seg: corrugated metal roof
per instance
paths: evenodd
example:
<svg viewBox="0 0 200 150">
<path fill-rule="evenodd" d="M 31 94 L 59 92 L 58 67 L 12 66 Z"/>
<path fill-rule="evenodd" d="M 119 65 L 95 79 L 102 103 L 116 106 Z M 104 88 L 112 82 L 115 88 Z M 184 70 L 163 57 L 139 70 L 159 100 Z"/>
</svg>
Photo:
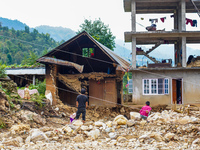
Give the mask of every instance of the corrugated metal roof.
<svg viewBox="0 0 200 150">
<path fill-rule="evenodd" d="M 79 71 L 81 74 L 83 72 L 83 68 L 84 66 L 83 65 L 79 65 L 77 64 L 72 62 L 66 61 L 59 59 L 47 57 L 42 57 L 40 58 L 36 61 L 46 63 L 51 63 L 60 65 L 73 67 Z"/>
<path fill-rule="evenodd" d="M 6 69 L 6 74 L 9 75 L 45 75 L 45 68 L 10 68 Z"/>
</svg>

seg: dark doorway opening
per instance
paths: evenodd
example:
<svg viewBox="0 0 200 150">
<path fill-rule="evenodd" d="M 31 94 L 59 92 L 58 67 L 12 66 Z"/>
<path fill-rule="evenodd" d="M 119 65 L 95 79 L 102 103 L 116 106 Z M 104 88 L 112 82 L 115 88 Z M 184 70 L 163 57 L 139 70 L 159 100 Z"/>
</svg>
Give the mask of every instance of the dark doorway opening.
<svg viewBox="0 0 200 150">
<path fill-rule="evenodd" d="M 182 79 L 173 79 L 172 82 L 172 90 L 173 100 L 173 104 L 183 104 L 182 97 Z"/>
</svg>

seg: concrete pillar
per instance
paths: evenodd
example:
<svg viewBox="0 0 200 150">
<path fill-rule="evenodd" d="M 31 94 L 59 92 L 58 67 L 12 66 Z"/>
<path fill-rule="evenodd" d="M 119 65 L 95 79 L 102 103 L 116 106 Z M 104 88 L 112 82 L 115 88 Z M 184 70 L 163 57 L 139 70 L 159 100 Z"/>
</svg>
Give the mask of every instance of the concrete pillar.
<svg viewBox="0 0 200 150">
<path fill-rule="evenodd" d="M 186 12 L 186 4 L 185 0 L 181 0 L 181 21 L 182 19 L 181 24 L 182 28 L 181 29 L 182 31 L 186 31 L 186 22 L 185 24 L 186 16 L 185 18 Z"/>
<path fill-rule="evenodd" d="M 178 29 L 178 9 L 177 9 L 175 10 L 174 11 L 174 29 Z"/>
<path fill-rule="evenodd" d="M 186 14 L 186 7 L 185 0 L 181 0 L 181 1 L 178 8 L 178 28 L 180 32 L 182 31 L 186 31 L 186 26 L 185 22 L 186 18 L 185 16 Z"/>
<path fill-rule="evenodd" d="M 33 75 L 33 85 L 35 85 L 35 75 Z"/>
<path fill-rule="evenodd" d="M 178 47 L 178 42 L 174 43 L 174 65 L 177 66 L 178 61 L 177 57 Z"/>
<path fill-rule="evenodd" d="M 132 37 L 132 68 L 136 68 L 136 38 L 134 37 Z"/>
<path fill-rule="evenodd" d="M 178 42 L 177 40 L 174 44 L 174 65 L 177 66 L 178 61 L 177 52 L 178 54 L 179 45 L 178 47 Z M 177 30 L 179 29 L 178 24 L 178 17 L 179 19 L 178 14 L 179 14 L 178 11 L 180 10 L 177 9 L 175 10 L 174 11 L 174 29 Z"/>
<path fill-rule="evenodd" d="M 180 32 L 182 28 L 181 24 L 182 25 L 181 21 L 182 23 L 181 16 L 181 4 L 179 4 L 178 9 L 178 13 L 177 11 L 178 14 L 177 15 L 178 19 L 177 17 L 178 25 L 178 31 Z"/>
<path fill-rule="evenodd" d="M 186 18 L 186 4 L 185 0 L 181 0 L 181 11 L 182 25 L 182 31 L 186 31 L 186 26 L 185 22 Z M 182 45 L 182 67 L 186 67 L 186 37 L 182 37 L 182 43 L 181 41 Z"/>
<path fill-rule="evenodd" d="M 182 37 L 182 67 L 186 67 L 186 37 Z"/>
<path fill-rule="evenodd" d="M 131 15 L 132 19 L 131 17 L 132 23 L 132 32 L 136 32 L 136 2 L 137 1 L 133 0 L 131 2 Z M 135 68 L 136 68 L 136 38 L 134 37 L 132 37 L 132 67 Z"/>
<path fill-rule="evenodd" d="M 131 3 L 131 13 L 132 27 L 132 31 L 135 32 L 136 32 L 136 4 L 135 0 L 132 0 Z"/>
</svg>

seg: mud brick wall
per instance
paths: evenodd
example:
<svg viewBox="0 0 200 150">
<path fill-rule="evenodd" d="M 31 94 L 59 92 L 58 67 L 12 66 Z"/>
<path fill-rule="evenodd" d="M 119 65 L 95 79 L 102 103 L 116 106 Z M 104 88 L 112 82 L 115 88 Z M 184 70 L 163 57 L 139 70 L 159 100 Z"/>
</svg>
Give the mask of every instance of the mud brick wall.
<svg viewBox="0 0 200 150">
<path fill-rule="evenodd" d="M 56 88 L 57 84 L 56 86 L 57 79 L 55 75 L 57 74 L 57 66 L 55 65 L 45 65 L 46 69 L 46 90 L 50 90 L 52 94 L 53 99 L 53 103 L 51 104 L 56 105 L 57 101 L 57 90 Z M 52 78 L 52 74 L 54 77 L 55 78 Z M 51 71 L 52 68 L 52 73 Z"/>
</svg>

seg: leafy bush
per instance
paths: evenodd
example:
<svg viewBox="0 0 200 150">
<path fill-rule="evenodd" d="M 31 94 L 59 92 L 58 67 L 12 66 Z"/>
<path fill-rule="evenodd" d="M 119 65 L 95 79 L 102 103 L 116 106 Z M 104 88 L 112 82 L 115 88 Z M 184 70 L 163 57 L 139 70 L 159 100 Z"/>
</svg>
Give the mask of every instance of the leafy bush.
<svg viewBox="0 0 200 150">
<path fill-rule="evenodd" d="M 45 95 L 46 87 L 46 80 L 42 81 L 44 82 L 38 81 L 38 79 L 36 79 L 36 84 L 35 85 L 31 84 L 30 84 L 29 88 L 30 90 L 35 89 L 37 89 L 40 95 L 43 96 Z"/>
<path fill-rule="evenodd" d="M 5 78 L 6 76 L 6 72 L 5 67 L 0 64 L 0 78 Z"/>
<path fill-rule="evenodd" d="M 7 127 L 6 126 L 6 125 L 3 119 L 1 117 L 0 120 L 0 129 Z"/>
<path fill-rule="evenodd" d="M 36 93 L 32 95 L 31 96 L 30 100 L 34 102 L 38 105 L 39 105 L 40 108 L 44 107 L 43 106 L 42 102 L 43 104 L 43 99 L 42 101 L 43 97 L 42 95 L 39 95 Z"/>
</svg>

